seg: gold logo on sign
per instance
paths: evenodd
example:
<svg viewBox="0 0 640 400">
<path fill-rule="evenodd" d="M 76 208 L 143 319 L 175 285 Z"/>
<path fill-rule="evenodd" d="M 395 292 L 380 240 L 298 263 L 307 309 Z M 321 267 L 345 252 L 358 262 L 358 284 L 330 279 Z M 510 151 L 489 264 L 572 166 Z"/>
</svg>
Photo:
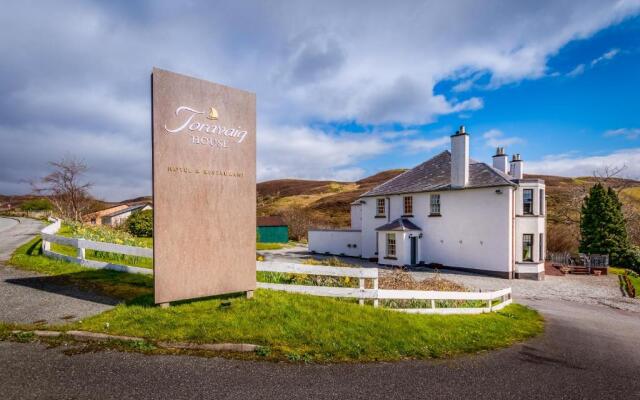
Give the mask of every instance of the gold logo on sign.
<svg viewBox="0 0 640 400">
<path fill-rule="evenodd" d="M 208 119 L 213 120 L 218 120 L 218 114 L 217 110 L 214 107 L 210 107 L 209 113 L 207 116 Z"/>
</svg>

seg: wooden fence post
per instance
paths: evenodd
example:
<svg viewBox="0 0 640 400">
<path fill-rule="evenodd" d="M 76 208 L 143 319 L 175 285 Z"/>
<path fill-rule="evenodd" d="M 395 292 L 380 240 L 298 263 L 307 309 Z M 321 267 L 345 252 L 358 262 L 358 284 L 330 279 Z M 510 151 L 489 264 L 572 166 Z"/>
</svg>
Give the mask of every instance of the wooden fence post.
<svg viewBox="0 0 640 400">
<path fill-rule="evenodd" d="M 363 278 L 359 278 L 359 286 L 360 290 L 364 290 L 365 288 L 365 279 Z M 361 305 L 364 305 L 364 298 L 362 298 L 363 294 L 361 293 L 360 295 L 361 297 L 359 301 L 360 306 Z"/>
<path fill-rule="evenodd" d="M 375 308 L 379 306 L 379 302 L 377 290 L 379 289 L 378 282 L 378 278 L 376 277 L 377 278 L 373 278 L 373 289 L 376 290 L 376 297 L 373 302 Z"/>
<path fill-rule="evenodd" d="M 83 245 L 79 239 L 76 243 L 77 249 L 77 258 L 84 260 L 86 256 L 85 248 L 81 246 Z"/>
</svg>

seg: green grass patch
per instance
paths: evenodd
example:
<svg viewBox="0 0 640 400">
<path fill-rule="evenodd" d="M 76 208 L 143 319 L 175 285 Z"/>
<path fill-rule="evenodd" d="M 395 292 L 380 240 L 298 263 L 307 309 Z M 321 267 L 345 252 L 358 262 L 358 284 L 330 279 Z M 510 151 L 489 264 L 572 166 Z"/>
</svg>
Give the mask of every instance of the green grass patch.
<svg viewBox="0 0 640 400">
<path fill-rule="evenodd" d="M 129 349 L 133 351 L 156 352 L 153 343 L 160 341 L 178 341 L 202 343 L 240 342 L 257 344 L 261 346 L 255 354 L 238 356 L 258 359 L 315 362 L 362 361 L 439 358 L 504 347 L 537 335 L 543 330 L 543 321 L 536 311 L 517 305 L 511 305 L 499 312 L 477 315 L 422 315 L 406 314 L 369 306 L 359 306 L 354 299 L 335 299 L 264 290 L 257 290 L 252 300 L 241 297 L 227 296 L 174 304 L 166 310 L 153 305 L 152 277 L 106 270 L 93 270 L 68 262 L 50 259 L 41 254 L 41 239 L 35 239 L 16 250 L 9 263 L 16 267 L 41 273 L 57 284 L 67 284 L 120 299 L 125 301 L 112 310 L 76 323 L 67 324 L 63 329 L 77 329 L 121 335 L 144 337 L 147 341 L 143 349 Z M 0 324 L 0 338 L 11 336 L 10 340 L 32 340 L 32 337 L 9 335 L 13 325 Z"/>
<path fill-rule="evenodd" d="M 256 249 L 259 250 L 278 250 L 284 248 L 284 244 L 280 243 L 263 243 L 259 242 L 257 243 L 256 244 Z"/>
<path fill-rule="evenodd" d="M 331 361 L 361 361 L 439 358 L 508 346 L 539 334 L 543 329 L 543 322 L 537 312 L 520 305 L 511 305 L 500 312 L 469 316 L 411 315 L 368 306 L 363 307 L 349 301 L 263 290 L 257 290 L 253 299 L 248 300 L 243 297 L 228 297 L 181 303 L 166 309 L 153 306 L 152 296 L 145 296 L 133 303 L 120 305 L 112 310 L 69 326 L 71 328 L 122 335 L 136 336 L 152 340 L 210 343 L 229 342 L 259 344 L 266 350 L 256 357 L 324 362 Z"/>
<path fill-rule="evenodd" d="M 630 293 L 629 289 L 628 291 L 626 280 L 621 278 L 626 275 L 628 279 L 631 284 L 635 289 L 636 297 L 640 291 L 640 274 L 628 269 L 615 267 L 610 267 L 609 270 L 610 273 L 620 276 L 620 286 L 626 293 Z"/>
<path fill-rule="evenodd" d="M 131 300 L 140 296 L 152 293 L 153 285 L 153 277 L 145 275 L 124 273 L 110 270 L 97 270 L 83 267 L 77 264 L 49 258 L 42 255 L 41 238 L 36 238 L 16 249 L 8 264 L 21 269 L 37 272 L 49 276 L 48 280 L 52 283 L 74 285 L 88 291 L 92 291 L 122 300 Z"/>
</svg>

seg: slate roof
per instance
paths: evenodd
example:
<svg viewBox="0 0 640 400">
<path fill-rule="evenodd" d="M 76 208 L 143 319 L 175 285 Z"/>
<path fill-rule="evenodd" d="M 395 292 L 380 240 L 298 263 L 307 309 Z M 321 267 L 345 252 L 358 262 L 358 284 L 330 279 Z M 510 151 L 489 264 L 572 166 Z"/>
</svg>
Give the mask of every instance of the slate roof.
<svg viewBox="0 0 640 400">
<path fill-rule="evenodd" d="M 365 193 L 361 197 L 423 192 L 448 190 L 452 190 L 451 183 L 451 153 L 447 149 L 439 154 L 419 165 L 397 176 Z M 469 172 L 469 184 L 464 188 L 474 188 L 516 185 L 510 176 L 503 173 L 484 163 L 470 159 Z"/>
<path fill-rule="evenodd" d="M 399 218 L 389 223 L 376 228 L 376 231 L 405 231 L 416 230 L 420 231 L 422 229 L 416 225 L 409 220 L 405 218 Z"/>
<path fill-rule="evenodd" d="M 105 217 L 113 217 L 128 212 L 133 211 L 144 208 L 145 207 L 150 205 L 148 204 L 141 204 L 137 205 L 131 206 L 121 210 L 119 210 L 110 214 L 102 216 Z"/>
</svg>

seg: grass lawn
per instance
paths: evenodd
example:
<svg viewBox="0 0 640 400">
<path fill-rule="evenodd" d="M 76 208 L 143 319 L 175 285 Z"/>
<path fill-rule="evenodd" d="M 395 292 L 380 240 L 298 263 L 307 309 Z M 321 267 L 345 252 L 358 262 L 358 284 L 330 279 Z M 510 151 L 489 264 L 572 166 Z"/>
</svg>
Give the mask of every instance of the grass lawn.
<svg viewBox="0 0 640 400">
<path fill-rule="evenodd" d="M 147 275 L 131 274 L 108 270 L 98 270 L 86 268 L 76 264 L 49 258 L 42 255 L 40 238 L 36 238 L 16 249 L 8 264 L 21 269 L 32 271 L 51 276 L 51 282 L 74 285 L 87 290 L 93 291 L 123 300 L 131 300 L 143 295 L 153 293 L 153 278 Z"/>
<path fill-rule="evenodd" d="M 500 312 L 473 316 L 443 316 L 406 314 L 367 306 L 361 307 L 356 302 L 264 290 L 258 290 L 250 301 L 242 297 L 217 298 L 180 304 L 165 310 L 152 305 L 152 296 L 145 296 L 131 303 L 119 305 L 112 310 L 70 326 L 70 328 L 124 335 L 144 337 L 150 340 L 199 342 L 204 343 L 228 342 L 257 344 L 263 346 L 260 356 L 266 358 L 325 362 L 330 361 L 362 361 L 437 358 L 504 347 L 539 334 L 544 326 L 537 312 L 519 305 L 511 305 Z M 231 302 L 231 307 L 221 307 L 221 302 Z"/>
<path fill-rule="evenodd" d="M 284 244 L 280 243 L 265 243 L 260 242 L 256 243 L 256 250 L 260 251 L 261 250 L 278 250 L 284 248 Z"/>
<path fill-rule="evenodd" d="M 62 329 L 76 329 L 147 338 L 150 345 L 135 351 L 153 351 L 155 341 L 182 341 L 202 343 L 241 342 L 263 346 L 255 353 L 237 356 L 262 359 L 318 362 L 390 360 L 440 358 L 509 346 L 541 333 L 543 329 L 543 321 L 537 312 L 523 306 L 513 304 L 498 312 L 479 315 L 451 315 L 447 316 L 406 314 L 384 309 L 358 305 L 357 300 L 335 299 L 285 293 L 258 289 L 251 301 L 243 297 L 226 296 L 176 304 L 167 309 L 153 306 L 152 277 L 105 270 L 93 270 L 71 263 L 50 259 L 41 255 L 41 239 L 35 239 L 16 250 L 10 261 L 13 266 L 49 275 L 59 284 L 70 284 L 125 300 L 122 304 L 107 312 L 67 325 Z M 0 324 L 0 338 L 3 329 L 8 332 L 9 326 Z M 230 306 L 222 306 L 223 302 L 231 302 Z"/>
</svg>

